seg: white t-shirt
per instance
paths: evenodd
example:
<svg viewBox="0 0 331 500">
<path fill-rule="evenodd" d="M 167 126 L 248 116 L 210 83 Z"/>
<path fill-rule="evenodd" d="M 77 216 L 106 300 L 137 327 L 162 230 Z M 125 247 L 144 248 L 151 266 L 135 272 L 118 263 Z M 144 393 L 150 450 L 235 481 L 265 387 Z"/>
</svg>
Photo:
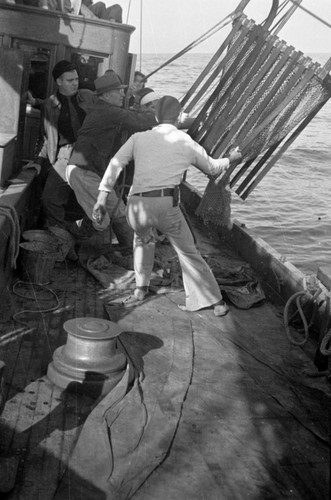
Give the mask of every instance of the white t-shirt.
<svg viewBox="0 0 331 500">
<path fill-rule="evenodd" d="M 172 188 L 179 185 L 185 172 L 191 164 L 206 174 L 214 176 L 221 174 L 229 165 L 228 158 L 216 159 L 211 158 L 204 149 L 185 132 L 177 129 L 173 124 L 160 124 L 151 130 L 137 133 L 131 136 L 112 159 L 99 186 L 99 190 L 106 191 L 112 191 L 116 178 L 115 173 L 124 168 L 133 159 L 135 166 L 134 178 L 129 194 L 133 195 L 137 193 L 151 191 L 164 188 Z"/>
</svg>

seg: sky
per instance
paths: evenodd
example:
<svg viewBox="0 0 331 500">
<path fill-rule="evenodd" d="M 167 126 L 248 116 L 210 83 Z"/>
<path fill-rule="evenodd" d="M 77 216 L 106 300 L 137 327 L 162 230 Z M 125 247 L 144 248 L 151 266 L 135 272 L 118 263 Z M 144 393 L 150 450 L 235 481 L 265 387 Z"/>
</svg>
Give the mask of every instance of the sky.
<svg viewBox="0 0 331 500">
<path fill-rule="evenodd" d="M 174 54 L 178 52 L 202 35 L 224 18 L 239 4 L 239 0 L 120 0 L 119 2 L 123 9 L 123 21 L 137 27 L 131 38 L 130 52 L 137 53 L 151 53 L 155 54 L 164 53 Z M 305 54 L 326 52 L 331 53 L 331 29 L 298 8 L 286 25 L 279 33 L 279 37 Z M 249 5 L 245 8 L 244 13 L 257 22 L 263 21 L 267 15 L 272 4 L 272 0 L 250 0 Z M 303 0 L 304 7 L 323 19 L 331 25 L 331 0 Z M 219 46 L 223 40 L 226 29 L 219 32 L 203 44 L 194 49 L 194 52 L 213 53 Z M 104 0 L 107 6 L 113 4 L 112 0 Z M 142 31 L 140 28 L 142 18 Z"/>
</svg>

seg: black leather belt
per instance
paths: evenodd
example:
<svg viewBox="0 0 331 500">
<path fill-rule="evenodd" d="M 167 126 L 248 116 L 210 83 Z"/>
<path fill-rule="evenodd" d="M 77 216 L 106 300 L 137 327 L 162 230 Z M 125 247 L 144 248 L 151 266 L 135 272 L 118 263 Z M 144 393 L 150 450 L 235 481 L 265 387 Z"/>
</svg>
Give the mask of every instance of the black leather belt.
<svg viewBox="0 0 331 500">
<path fill-rule="evenodd" d="M 145 192 L 139 193 L 135 193 L 134 196 L 151 197 L 159 197 L 170 196 L 174 196 L 175 190 L 174 188 L 166 188 L 162 189 Z"/>
</svg>

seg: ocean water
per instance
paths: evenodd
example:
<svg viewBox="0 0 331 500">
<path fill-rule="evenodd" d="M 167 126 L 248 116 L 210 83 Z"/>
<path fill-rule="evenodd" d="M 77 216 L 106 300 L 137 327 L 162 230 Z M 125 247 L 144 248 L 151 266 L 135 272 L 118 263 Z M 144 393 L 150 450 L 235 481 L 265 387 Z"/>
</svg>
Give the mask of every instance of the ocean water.
<svg viewBox="0 0 331 500">
<path fill-rule="evenodd" d="M 329 266 L 331 262 L 331 99 L 325 105 L 245 201 L 233 193 L 231 209 L 232 217 L 247 226 L 301 270 L 308 273 L 316 273 L 319 266 Z M 187 91 L 210 59 L 211 54 L 194 54 L 188 53 L 150 77 L 147 85 L 163 95 L 173 95 L 180 99 Z M 139 62 L 142 71 L 147 74 L 153 71 L 170 58 L 170 54 L 144 54 Z M 189 180 L 202 192 L 208 179 L 195 169 L 189 175 Z M 324 64 L 331 54 L 308 54 L 315 61 Z"/>
</svg>

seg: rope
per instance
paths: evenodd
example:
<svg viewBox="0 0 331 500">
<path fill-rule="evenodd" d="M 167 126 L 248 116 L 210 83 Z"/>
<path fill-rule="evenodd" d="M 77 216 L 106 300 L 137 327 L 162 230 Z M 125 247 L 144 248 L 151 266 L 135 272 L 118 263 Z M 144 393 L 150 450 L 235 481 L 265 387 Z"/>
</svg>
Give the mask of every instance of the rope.
<svg viewBox="0 0 331 500">
<path fill-rule="evenodd" d="M 320 349 L 321 354 L 325 356 L 327 356 L 331 355 L 331 343 L 330 345 L 331 337 L 331 330 L 329 330 L 323 338 L 321 342 Z"/>
<path fill-rule="evenodd" d="M 183 49 L 153 71 L 145 76 L 145 81 L 157 72 L 173 62 L 180 57 L 213 35 L 218 31 L 234 20 L 241 15 L 241 11 L 233 11 L 222 20 L 211 28 L 204 34 Z M 325 25 L 331 28 L 331 24 L 321 18 L 301 5 L 297 1 L 293 0 L 286 0 L 279 10 L 280 13 L 288 2 L 292 2 L 295 6 L 286 14 L 280 19 L 274 28 L 275 32 L 278 32 L 289 17 L 293 14 L 294 10 L 298 7 Z M 142 49 L 142 42 L 140 42 L 140 52 Z M 141 65 L 141 51 L 140 53 L 140 67 Z M 141 34 L 142 32 L 142 25 L 141 27 Z M 141 21 L 142 24 L 142 18 Z"/>
<path fill-rule="evenodd" d="M 25 282 L 26 281 L 17 280 L 13 286 L 13 293 L 19 297 L 29 300 L 33 300 L 37 302 L 45 300 L 51 300 L 48 298 L 43 298 L 37 297 L 35 291 L 34 287 L 37 286 L 51 293 L 51 295 L 55 298 L 56 304 L 55 306 L 43 309 L 40 308 L 35 310 L 31 309 L 25 309 L 16 313 L 12 316 L 13 320 L 23 325 L 27 326 L 27 323 L 17 319 L 18 316 L 27 313 L 41 313 L 39 314 L 45 313 L 52 312 L 58 309 L 60 303 L 59 299 L 57 295 L 53 290 L 46 286 L 33 283 Z M 19 284 L 27 285 L 31 286 L 34 293 L 34 297 L 30 297 L 26 295 L 21 294 L 16 290 L 16 286 Z"/>
<path fill-rule="evenodd" d="M 309 326 L 306 319 L 302 309 L 300 301 L 301 297 L 306 296 L 311 296 L 309 292 L 305 291 L 300 291 L 295 293 L 290 297 L 285 306 L 283 315 L 284 319 L 285 332 L 291 344 L 299 346 L 303 346 L 308 340 L 309 336 Z M 300 316 L 303 323 L 304 329 L 304 338 L 301 340 L 295 340 L 292 335 L 289 326 L 289 309 L 291 305 L 294 300 L 296 301 L 297 308 Z M 318 296 L 320 295 L 321 291 L 319 288 L 311 298 L 315 301 Z"/>
<path fill-rule="evenodd" d="M 139 57 L 139 68 L 141 72 L 142 64 L 142 30 L 143 32 L 142 24 L 143 18 L 142 13 L 143 7 L 142 0 L 140 2 L 140 34 L 139 45 L 140 43 L 139 50 L 140 50 Z"/>
<path fill-rule="evenodd" d="M 128 24 L 129 16 L 131 5 L 131 0 L 129 2 L 128 9 L 127 13 L 126 24 Z"/>
<path fill-rule="evenodd" d="M 16 270 L 16 263 L 19 252 L 20 233 L 20 229 L 19 220 L 17 213 L 14 207 L 5 205 L 0 207 L 0 215 L 7 217 L 12 227 L 9 244 L 10 252 L 11 253 L 10 258 L 11 267 Z"/>
<path fill-rule="evenodd" d="M 321 18 L 301 5 L 295 0 L 290 0 L 293 4 L 300 8 L 307 13 L 319 21 L 323 24 L 330 28 L 331 28 L 331 24 Z"/>
<path fill-rule="evenodd" d="M 294 13 L 298 6 L 294 5 L 292 5 L 288 10 L 279 20 L 270 31 L 274 34 L 277 35 L 279 32 Z M 290 0 L 286 0 L 282 6 L 279 9 L 278 13 L 280 14 L 281 11 L 289 4 Z M 300 2 L 303 0 L 299 0 Z"/>
<path fill-rule="evenodd" d="M 50 300 L 49 298 L 43 298 L 37 297 L 35 287 L 41 288 L 49 292 L 55 298 L 56 304 L 55 306 L 43 309 L 40 308 L 35 310 L 31 309 L 25 309 L 16 313 L 12 316 L 13 320 L 25 326 L 29 324 L 16 318 L 20 315 L 27 313 L 37 313 L 41 314 L 45 313 L 52 312 L 58 309 L 60 305 L 60 300 L 57 294 L 50 288 L 46 286 L 35 283 L 18 280 L 13 284 L 12 290 L 14 294 L 21 298 L 29 300 L 41 301 Z M 20 294 L 16 289 L 18 284 L 27 285 L 32 288 L 34 296 L 30 297 L 26 295 Z M 68 267 L 66 259 L 64 259 L 67 281 L 66 279 L 66 283 L 68 283 L 68 278 L 69 274 Z M 67 290 L 67 284 L 63 290 L 63 296 Z"/>
<path fill-rule="evenodd" d="M 209 38 L 213 35 L 218 31 L 235 20 L 235 18 L 240 16 L 242 14 L 234 11 L 233 12 L 220 21 L 197 39 L 191 43 L 179 52 L 173 56 L 160 66 L 146 76 L 145 81 L 161 69 L 170 64 L 180 57 L 181 57 L 186 53 L 201 43 Z"/>
</svg>

